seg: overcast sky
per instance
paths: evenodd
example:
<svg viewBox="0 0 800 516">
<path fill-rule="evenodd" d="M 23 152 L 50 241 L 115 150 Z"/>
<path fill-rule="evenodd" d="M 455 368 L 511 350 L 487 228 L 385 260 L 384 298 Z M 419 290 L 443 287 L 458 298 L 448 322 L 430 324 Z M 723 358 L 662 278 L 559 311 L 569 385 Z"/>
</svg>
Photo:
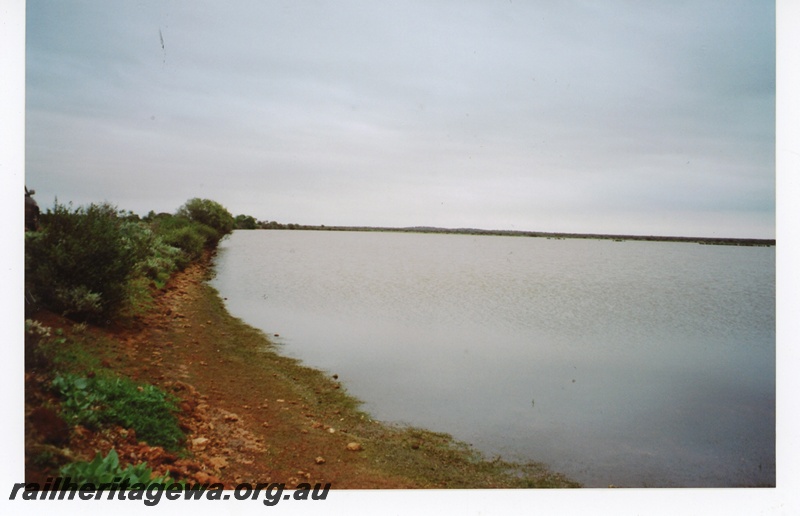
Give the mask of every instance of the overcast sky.
<svg viewBox="0 0 800 516">
<path fill-rule="evenodd" d="M 105 201 L 138 213 L 174 211 L 190 197 L 212 198 L 236 213 L 287 223 L 340 225 L 468 227 L 548 231 L 774 238 L 775 234 L 775 7 L 770 1 L 419 1 L 328 1 L 124 2 L 27 0 L 26 180 L 43 209 L 68 200 L 77 205 Z"/>
</svg>

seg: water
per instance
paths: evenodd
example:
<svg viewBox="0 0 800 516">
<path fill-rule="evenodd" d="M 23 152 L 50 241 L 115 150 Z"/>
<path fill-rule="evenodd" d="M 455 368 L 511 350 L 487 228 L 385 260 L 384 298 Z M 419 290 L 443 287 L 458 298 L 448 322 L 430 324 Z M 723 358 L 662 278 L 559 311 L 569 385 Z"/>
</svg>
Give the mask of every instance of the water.
<svg viewBox="0 0 800 516">
<path fill-rule="evenodd" d="M 378 419 L 445 431 L 487 453 L 512 460 L 538 460 L 589 486 L 729 486 L 775 484 L 775 249 L 674 243 L 429 234 L 286 231 L 238 231 L 221 243 L 214 285 L 227 300 L 229 312 L 270 334 L 279 333 L 283 353 L 339 376 L 349 392 L 365 402 L 364 408 Z"/>
</svg>

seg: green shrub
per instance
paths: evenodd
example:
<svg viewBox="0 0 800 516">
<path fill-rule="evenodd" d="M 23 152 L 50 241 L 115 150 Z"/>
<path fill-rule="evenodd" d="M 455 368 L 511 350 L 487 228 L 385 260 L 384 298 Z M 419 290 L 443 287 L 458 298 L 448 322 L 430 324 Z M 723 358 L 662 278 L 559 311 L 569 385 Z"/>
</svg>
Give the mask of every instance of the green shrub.
<svg viewBox="0 0 800 516">
<path fill-rule="evenodd" d="M 147 247 L 133 235 L 132 225 L 137 223 L 123 221 L 118 215 L 116 208 L 108 204 L 93 204 L 73 210 L 56 202 L 54 208 L 42 217 L 42 231 L 26 233 L 25 249 L 26 263 L 26 288 L 44 306 L 77 318 L 100 319 L 114 314 L 121 308 L 127 297 L 128 282 L 135 273 L 135 267 L 146 255 Z"/>
<path fill-rule="evenodd" d="M 98 451 L 93 461 L 89 462 L 76 462 L 68 464 L 60 468 L 60 475 L 65 478 L 69 476 L 70 482 L 80 485 L 90 483 L 95 485 L 116 483 L 118 485 L 123 483 L 127 480 L 127 485 L 143 484 L 147 485 L 153 482 L 166 483 L 173 483 L 169 475 L 161 477 L 153 477 L 153 473 L 145 461 L 137 465 L 129 465 L 124 469 L 120 468 L 119 457 L 115 450 L 111 449 L 105 458 Z"/>
<path fill-rule="evenodd" d="M 107 203 L 72 209 L 56 202 L 54 208 L 42 216 L 41 231 L 25 233 L 26 270 L 25 287 L 26 311 L 44 307 L 79 320 L 104 321 L 118 315 L 129 315 L 148 305 L 151 285 L 163 286 L 173 272 L 202 257 L 204 250 L 215 248 L 220 239 L 231 232 L 235 223 L 233 216 L 224 207 L 213 201 L 194 198 L 179 209 L 177 215 L 151 213 L 143 220 L 131 212 L 126 213 Z"/>
<path fill-rule="evenodd" d="M 257 221 L 254 217 L 242 214 L 235 216 L 236 229 L 249 229 L 247 230 L 257 229 L 258 225 Z"/>
<path fill-rule="evenodd" d="M 178 210 L 177 215 L 186 217 L 192 221 L 211 228 L 214 232 L 208 234 L 207 243 L 207 247 L 212 248 L 226 235 L 231 233 L 236 226 L 235 219 L 229 211 L 217 202 L 206 199 L 193 198 L 188 201 Z"/>
<path fill-rule="evenodd" d="M 166 242 L 162 235 L 157 234 L 151 227 L 145 224 L 130 224 L 131 238 L 143 246 L 144 250 L 136 267 L 136 275 L 144 277 L 155 282 L 157 286 L 162 286 L 170 276 L 177 269 L 183 253 L 181 249 Z"/>
<path fill-rule="evenodd" d="M 61 405 L 63 418 L 71 425 L 81 424 L 89 428 L 97 429 L 104 425 L 118 425 L 135 430 L 138 439 L 154 446 L 162 446 L 167 449 L 174 450 L 183 446 L 184 435 L 180 429 L 175 415 L 177 411 L 176 398 L 149 384 L 139 385 L 125 378 L 100 376 L 89 378 L 71 374 L 64 374 L 56 377 L 51 383 L 62 399 Z"/>
<path fill-rule="evenodd" d="M 185 268 L 190 262 L 199 258 L 202 254 L 206 244 L 206 237 L 199 231 L 199 226 L 184 218 L 174 217 L 167 223 L 161 222 L 158 227 L 157 231 L 159 232 L 164 243 L 181 251 L 175 257 L 175 263 L 179 269 Z"/>
</svg>

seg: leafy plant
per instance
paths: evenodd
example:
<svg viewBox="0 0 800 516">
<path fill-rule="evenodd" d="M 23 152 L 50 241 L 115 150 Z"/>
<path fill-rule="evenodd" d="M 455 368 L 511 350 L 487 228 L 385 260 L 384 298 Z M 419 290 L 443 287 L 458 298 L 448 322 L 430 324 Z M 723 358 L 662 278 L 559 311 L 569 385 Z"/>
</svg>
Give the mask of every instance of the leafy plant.
<svg viewBox="0 0 800 516">
<path fill-rule="evenodd" d="M 169 483 L 173 482 L 169 475 L 161 477 L 153 477 L 153 473 L 145 461 L 136 465 L 129 465 L 124 469 L 120 468 L 119 457 L 115 450 L 111 449 L 108 454 L 104 457 L 98 452 L 91 462 L 84 461 L 71 463 L 60 468 L 61 477 L 69 477 L 70 481 L 80 485 L 87 483 L 98 485 L 105 483 L 115 483 L 120 484 L 127 480 L 130 486 L 138 483 L 147 484 L 152 482 Z"/>
<path fill-rule="evenodd" d="M 174 414 L 178 411 L 174 397 L 150 384 L 138 385 L 130 380 L 119 377 L 96 376 L 91 378 L 70 374 L 58 375 L 51 383 L 62 399 L 62 413 L 68 424 L 81 424 L 91 428 L 97 428 L 105 424 L 115 424 L 135 430 L 138 438 L 150 444 L 173 450 L 180 448 L 185 438 Z"/>
</svg>

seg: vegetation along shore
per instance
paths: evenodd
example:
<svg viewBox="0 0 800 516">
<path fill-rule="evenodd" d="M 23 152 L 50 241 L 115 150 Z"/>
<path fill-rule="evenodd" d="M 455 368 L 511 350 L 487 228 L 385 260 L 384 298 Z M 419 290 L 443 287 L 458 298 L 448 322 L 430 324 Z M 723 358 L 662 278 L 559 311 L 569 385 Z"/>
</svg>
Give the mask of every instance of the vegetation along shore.
<svg viewBox="0 0 800 516">
<path fill-rule="evenodd" d="M 240 483 L 284 482 L 289 489 L 301 483 L 331 483 L 332 488 L 449 488 L 578 487 L 577 483 L 536 463 L 522 464 L 491 460 L 445 434 L 373 421 L 334 374 L 315 370 L 280 355 L 267 336 L 228 314 L 217 292 L 208 285 L 215 247 L 232 229 L 250 227 L 253 217 L 233 216 L 217 202 L 193 198 L 173 214 L 150 214 L 142 218 L 105 203 L 76 208 L 57 204 L 41 215 L 37 230 L 25 235 L 25 450 L 26 482 L 44 483 L 48 477 L 69 476 L 76 482 L 104 482 L 117 477 L 136 480 L 169 478 L 190 483 L 219 483 L 230 489 Z"/>
</svg>

